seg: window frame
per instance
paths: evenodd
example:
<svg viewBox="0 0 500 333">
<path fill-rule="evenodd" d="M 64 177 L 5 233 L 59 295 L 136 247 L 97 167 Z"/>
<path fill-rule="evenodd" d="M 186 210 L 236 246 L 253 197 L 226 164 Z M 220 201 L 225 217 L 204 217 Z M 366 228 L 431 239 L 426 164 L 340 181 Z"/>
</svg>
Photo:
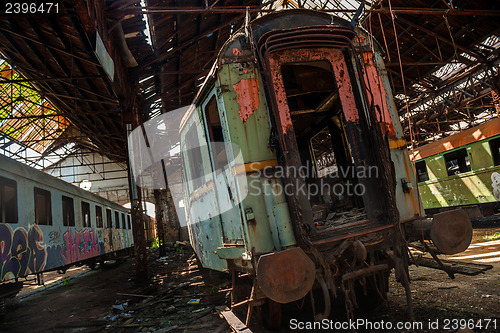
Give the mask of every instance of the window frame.
<svg viewBox="0 0 500 333">
<path fill-rule="evenodd" d="M 72 227 L 76 226 L 75 225 L 75 217 L 74 200 L 73 198 L 68 196 L 62 195 L 61 200 L 62 206 L 63 222 L 63 226 Z M 70 217 L 69 221 L 66 220 L 65 207 L 66 207 L 66 210 L 69 206 L 70 208 Z M 65 202 L 66 202 L 66 206 L 65 206 Z"/>
<path fill-rule="evenodd" d="M 35 219 L 35 224 L 40 225 L 53 225 L 52 210 L 51 206 L 52 202 L 51 197 L 51 192 L 48 190 L 37 187 L 34 187 L 33 194 L 34 192 L 34 197 Z M 39 208 L 40 203 L 37 199 L 37 195 L 45 197 L 46 199 L 44 203 L 45 205 L 45 210 L 47 214 L 45 223 L 40 223 L 39 217 L 38 214 L 40 207 Z"/>
<path fill-rule="evenodd" d="M 500 135 L 499 137 L 493 138 L 488 141 L 488 144 L 490 149 L 492 161 L 492 165 L 495 166 L 500 166 Z"/>
<path fill-rule="evenodd" d="M 92 228 L 91 215 L 90 203 L 82 200 L 81 203 L 82 221 L 82 227 L 85 228 Z M 85 221 L 85 215 L 84 207 L 88 207 L 88 225 Z"/>
<path fill-rule="evenodd" d="M 18 197 L 17 182 L 16 180 L 0 176 L 0 223 L 12 223 L 10 224 L 18 223 L 19 219 L 18 208 Z M 15 205 L 11 205 L 5 201 L 5 187 L 9 186 L 14 189 L 14 197 Z M 9 208 L 13 208 L 14 221 L 8 221 L 7 216 L 7 211 Z"/>
<path fill-rule="evenodd" d="M 427 164 L 425 159 L 422 159 L 415 162 L 415 173 L 417 178 L 417 182 L 419 183 L 427 181 L 431 178 L 429 178 L 429 173 L 427 168 Z M 425 173 L 426 179 L 422 180 L 421 178 L 421 174 L 419 173 L 419 169 L 424 170 L 425 170 Z M 419 168 L 418 164 L 422 165 L 423 162 L 423 168 Z"/>
<path fill-rule="evenodd" d="M 109 208 L 105 208 L 106 216 L 106 227 L 109 228 L 113 228 L 112 214 L 112 210 Z"/>
<path fill-rule="evenodd" d="M 95 205 L 96 226 L 98 228 L 103 228 L 104 226 L 103 216 L 102 207 L 98 205 Z"/>
<path fill-rule="evenodd" d="M 120 223 L 119 212 L 115 210 L 114 212 L 115 222 L 115 229 L 121 229 L 120 227 Z"/>
<path fill-rule="evenodd" d="M 443 154 L 446 170 L 448 177 L 449 177 L 465 173 L 470 172 L 472 169 L 470 161 L 470 157 L 467 150 L 467 147 L 464 146 L 464 147 L 457 149 L 444 153 Z M 458 164 L 458 172 L 456 172 L 452 174 L 450 174 L 450 167 L 448 166 L 449 162 L 454 161 L 452 160 L 457 160 Z M 464 158 L 464 163 L 462 166 L 460 163 L 460 159 Z M 469 170 L 462 170 L 463 165 Z M 467 168 L 466 162 L 468 159 L 469 163 L 468 167 Z M 456 156 L 457 154 L 457 158 L 453 158 Z M 465 152 L 465 154 L 462 153 Z M 463 155 L 461 156 L 458 155 Z"/>
</svg>

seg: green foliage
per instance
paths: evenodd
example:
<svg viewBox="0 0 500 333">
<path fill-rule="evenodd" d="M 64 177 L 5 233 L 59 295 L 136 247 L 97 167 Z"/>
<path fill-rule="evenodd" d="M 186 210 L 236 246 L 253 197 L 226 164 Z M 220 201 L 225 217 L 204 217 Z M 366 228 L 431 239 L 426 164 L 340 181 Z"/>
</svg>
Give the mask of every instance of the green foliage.
<svg viewBox="0 0 500 333">
<path fill-rule="evenodd" d="M 64 286 L 68 286 L 71 285 L 71 278 L 67 276 L 68 277 L 64 277 L 62 281 L 62 285 Z"/>
<path fill-rule="evenodd" d="M 153 249 L 159 248 L 159 239 L 157 236 L 151 246 L 152 250 Z"/>
<path fill-rule="evenodd" d="M 480 241 L 484 242 L 489 241 L 500 240 L 500 232 L 497 232 L 492 234 L 483 236 L 480 240 Z"/>
</svg>

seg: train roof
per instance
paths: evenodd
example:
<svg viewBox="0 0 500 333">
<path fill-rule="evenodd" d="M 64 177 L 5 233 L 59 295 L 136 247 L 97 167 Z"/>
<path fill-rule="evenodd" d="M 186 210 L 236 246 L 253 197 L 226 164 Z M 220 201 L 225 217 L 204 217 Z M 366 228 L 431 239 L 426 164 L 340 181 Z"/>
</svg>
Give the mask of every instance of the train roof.
<svg viewBox="0 0 500 333">
<path fill-rule="evenodd" d="M 410 156 L 413 162 L 430 156 L 454 149 L 479 141 L 495 136 L 500 134 L 500 118 L 495 119 L 453 135 L 443 138 L 418 148 Z"/>
<path fill-rule="evenodd" d="M 270 31 L 274 31 L 285 30 L 313 26 L 335 26 L 348 27 L 350 22 L 346 20 L 327 13 L 304 9 L 291 9 L 268 14 L 250 22 L 250 26 L 253 36 L 254 45 L 256 45 L 261 37 L 266 33 Z M 245 32 L 245 25 L 232 35 L 221 48 L 218 57 L 218 61 L 223 63 L 232 62 L 241 62 L 254 57 L 250 46 L 249 47 Z M 235 54 L 234 49 L 239 49 L 240 54 Z"/>
<path fill-rule="evenodd" d="M 48 186 L 71 194 L 86 199 L 90 201 L 99 202 L 104 205 L 117 209 L 127 209 L 117 203 L 111 201 L 91 192 L 81 189 L 76 186 L 51 175 L 31 167 L 0 154 L 0 170 L 4 173 L 12 174 L 12 175 L 29 179 L 42 185 Z"/>
</svg>

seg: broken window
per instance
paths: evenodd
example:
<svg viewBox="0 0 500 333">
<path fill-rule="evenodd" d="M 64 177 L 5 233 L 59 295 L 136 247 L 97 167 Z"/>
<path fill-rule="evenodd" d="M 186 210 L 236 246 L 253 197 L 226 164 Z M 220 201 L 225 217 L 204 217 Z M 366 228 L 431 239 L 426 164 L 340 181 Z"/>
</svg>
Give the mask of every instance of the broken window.
<svg viewBox="0 0 500 333">
<path fill-rule="evenodd" d="M 492 154 L 493 164 L 495 166 L 496 166 L 500 165 L 500 136 L 499 138 L 493 139 L 489 141 L 490 149 Z"/>
<path fill-rule="evenodd" d="M 35 223 L 39 225 L 52 225 L 51 204 L 51 195 L 50 191 L 35 187 L 34 189 L 35 205 Z"/>
<path fill-rule="evenodd" d="M 75 226 L 74 203 L 74 199 L 66 196 L 62 196 L 62 202 L 63 222 L 63 226 Z"/>
<path fill-rule="evenodd" d="M 429 180 L 429 178 L 428 174 L 425 160 L 422 160 L 415 163 L 416 174 L 417 173 L 418 182 L 423 182 Z"/>
<path fill-rule="evenodd" d="M 289 108 L 291 115 L 304 113 L 321 112 L 325 111 L 330 108 L 332 103 L 338 99 L 338 95 L 333 78 L 331 66 L 328 61 L 314 61 L 316 62 L 297 63 L 287 64 L 282 66 L 281 70 Z"/>
<path fill-rule="evenodd" d="M 0 223 L 18 223 L 17 202 L 17 185 L 16 181 L 6 178 L 0 176 Z"/>
<path fill-rule="evenodd" d="M 102 207 L 96 205 L 95 207 L 96 211 L 96 226 L 99 228 L 103 228 L 104 224 L 103 223 L 103 218 Z"/>
<path fill-rule="evenodd" d="M 467 149 L 463 148 L 449 153 L 444 154 L 444 159 L 445 159 L 448 176 L 450 176 L 466 172 L 471 171 L 470 163 L 468 155 L 466 150 Z"/>
<path fill-rule="evenodd" d="M 81 204 L 82 213 L 82 217 L 83 227 L 85 228 L 87 227 L 91 227 L 90 208 L 90 204 L 86 202 L 82 201 Z"/>
</svg>

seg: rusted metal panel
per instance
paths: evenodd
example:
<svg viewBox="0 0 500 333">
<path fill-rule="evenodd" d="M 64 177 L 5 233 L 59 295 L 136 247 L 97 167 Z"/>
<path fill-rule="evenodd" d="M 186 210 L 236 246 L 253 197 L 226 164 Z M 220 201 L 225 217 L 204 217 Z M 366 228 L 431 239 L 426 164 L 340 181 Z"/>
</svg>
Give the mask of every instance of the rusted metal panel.
<svg viewBox="0 0 500 333">
<path fill-rule="evenodd" d="M 371 93 L 372 94 L 368 94 L 369 101 L 374 103 L 378 120 L 381 124 L 382 133 L 387 136 L 397 184 L 395 197 L 401 220 L 404 221 L 410 220 L 424 215 L 423 209 L 418 192 L 416 175 L 413 166 L 410 161 L 408 152 L 406 148 L 407 144 L 403 138 L 403 134 L 393 99 L 392 93 L 382 58 L 377 52 L 365 51 L 363 54 L 364 65 L 365 71 L 364 76 Z M 356 40 L 363 48 L 368 49 L 369 45 L 367 39 L 361 37 Z"/>
</svg>

